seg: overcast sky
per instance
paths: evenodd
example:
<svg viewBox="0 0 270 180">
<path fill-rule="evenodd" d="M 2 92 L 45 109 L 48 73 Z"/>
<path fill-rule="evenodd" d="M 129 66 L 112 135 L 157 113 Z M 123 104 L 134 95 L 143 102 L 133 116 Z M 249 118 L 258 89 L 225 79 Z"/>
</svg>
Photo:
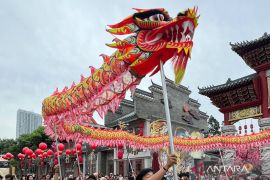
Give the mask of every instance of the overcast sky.
<svg viewBox="0 0 270 180">
<path fill-rule="evenodd" d="M 43 99 L 51 94 L 57 86 L 61 89 L 66 85 L 70 86 L 72 81 L 79 82 L 81 73 L 88 77 L 89 73 L 88 65 L 99 67 L 102 63 L 99 53 L 112 54 L 112 50 L 104 45 L 114 38 L 104 30 L 106 25 L 116 23 L 134 12 L 131 8 L 148 8 L 165 7 L 173 18 L 179 12 L 189 7 L 198 6 L 200 16 L 199 25 L 195 34 L 192 58 L 188 65 L 185 77 L 182 83 L 192 91 L 191 97 L 197 100 L 202 104 L 200 109 L 222 121 L 224 116 L 211 104 L 209 99 L 198 94 L 198 86 L 217 85 L 226 82 L 227 78 L 235 79 L 253 73 L 253 72 L 236 53 L 232 52 L 229 42 L 238 42 L 244 40 L 251 40 L 261 37 L 264 32 L 269 32 L 270 25 L 269 16 L 270 1 L 238 0 L 225 0 L 221 1 L 209 0 L 200 1 L 168 0 L 136 0 L 131 1 L 123 0 L 100 0 L 96 1 L 84 0 L 62 0 L 26 1 L 1 0 L 0 5 L 0 88 L 0 138 L 14 138 L 16 133 L 16 113 L 19 108 L 41 113 L 41 104 Z M 139 88 L 147 90 L 151 79 L 160 84 L 160 76 L 158 74 L 151 78 L 144 78 Z M 171 65 L 168 61 L 165 67 L 166 74 L 169 78 L 173 78 Z"/>
</svg>

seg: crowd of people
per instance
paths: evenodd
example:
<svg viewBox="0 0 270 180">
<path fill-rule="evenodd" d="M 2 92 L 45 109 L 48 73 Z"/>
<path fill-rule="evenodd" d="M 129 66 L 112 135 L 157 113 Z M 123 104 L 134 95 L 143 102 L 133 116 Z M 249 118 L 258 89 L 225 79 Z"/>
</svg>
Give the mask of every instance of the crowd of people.
<svg viewBox="0 0 270 180">
<path fill-rule="evenodd" d="M 103 175 L 96 173 L 95 173 L 91 175 L 88 174 L 83 177 L 81 176 L 73 177 L 73 175 L 70 175 L 66 177 L 63 177 L 63 180 L 173 180 L 172 176 L 168 177 L 167 175 L 167 171 L 177 162 L 177 159 L 175 155 L 172 154 L 168 156 L 166 165 L 161 168 L 160 169 L 160 170 L 155 173 L 152 169 L 148 168 L 144 169 L 137 175 L 133 173 L 129 174 L 129 176 L 115 175 L 114 176 L 111 172 L 109 175 Z M 48 174 L 43 176 L 39 178 L 32 174 L 18 178 L 15 176 L 9 174 L 5 176 L 5 179 L 0 175 L 0 180 L 59 180 L 60 179 L 59 172 L 59 167 L 55 166 L 54 176 L 53 174 L 52 176 Z M 178 174 L 178 179 L 181 180 L 189 180 L 190 178 L 188 173 L 180 173 L 182 174 Z M 250 180 L 246 176 L 242 175 L 236 178 L 236 180 Z M 230 178 L 224 175 L 224 178 L 223 176 L 218 179 L 220 180 L 230 180 Z M 269 178 L 267 177 L 260 177 L 255 179 L 256 180 L 269 180 Z M 210 179 L 213 180 L 219 180 L 214 178 L 212 178 Z"/>
<path fill-rule="evenodd" d="M 128 176 L 123 177 L 122 175 L 114 175 L 112 174 L 103 176 L 97 173 L 95 173 L 92 175 L 87 175 L 84 177 L 79 176 L 74 178 L 72 175 L 68 175 L 70 176 L 62 178 L 65 180 L 136 180 L 159 180 L 163 179 L 165 175 L 169 168 L 175 164 L 177 160 L 175 155 L 169 155 L 168 158 L 167 164 L 158 171 L 159 172 L 153 173 L 153 169 L 145 169 L 140 172 L 137 176 L 135 174 L 131 174 Z M 18 178 L 15 176 L 9 174 L 5 176 L 5 180 L 38 180 L 36 179 L 45 180 L 56 180 L 60 179 L 59 174 L 59 167 L 57 166 L 56 165 L 55 170 L 53 177 L 49 175 L 45 175 L 39 178 L 36 178 L 35 175 L 29 174 L 29 175 Z M 0 180 L 4 180 L 2 176 L 0 176 Z"/>
</svg>

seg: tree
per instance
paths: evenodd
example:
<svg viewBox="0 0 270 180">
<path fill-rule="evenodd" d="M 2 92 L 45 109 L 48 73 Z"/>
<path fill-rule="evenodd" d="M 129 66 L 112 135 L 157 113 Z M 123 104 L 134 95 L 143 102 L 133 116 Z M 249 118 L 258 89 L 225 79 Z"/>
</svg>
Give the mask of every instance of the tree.
<svg viewBox="0 0 270 180">
<path fill-rule="evenodd" d="M 29 147 L 29 148 L 34 150 L 38 148 L 39 143 L 43 142 L 47 144 L 49 147 L 52 143 L 52 141 L 44 132 L 44 128 L 45 127 L 41 126 L 38 128 L 30 134 L 21 135 L 17 140 L 17 147 L 20 153 L 23 147 Z"/>
<path fill-rule="evenodd" d="M 40 142 L 44 142 L 45 143 L 49 146 L 51 146 L 52 142 L 52 141 L 44 132 L 44 127 L 41 126 L 38 128 L 30 134 L 26 134 L 22 135 L 17 139 L 16 140 L 12 139 L 0 139 L 0 154 L 4 154 L 8 152 L 12 153 L 15 157 L 16 158 L 17 158 L 17 154 L 20 153 L 23 147 L 28 147 L 33 150 L 37 149 Z"/>
<path fill-rule="evenodd" d="M 208 131 L 207 136 L 210 136 L 221 135 L 220 125 L 218 121 L 212 116 L 210 116 L 210 118 L 208 120 Z"/>
</svg>

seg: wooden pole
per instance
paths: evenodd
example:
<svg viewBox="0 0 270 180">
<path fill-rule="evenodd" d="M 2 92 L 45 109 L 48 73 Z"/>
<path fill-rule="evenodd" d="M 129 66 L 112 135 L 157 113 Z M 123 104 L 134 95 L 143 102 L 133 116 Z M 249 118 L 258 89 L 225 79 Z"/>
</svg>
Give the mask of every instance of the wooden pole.
<svg viewBox="0 0 270 180">
<path fill-rule="evenodd" d="M 58 136 L 56 132 L 56 125 L 54 125 L 55 136 L 56 146 L 58 157 L 59 171 L 60 179 L 62 179 L 61 164 L 59 151 L 58 146 Z"/>
<path fill-rule="evenodd" d="M 170 113 L 168 99 L 166 84 L 164 70 L 163 66 L 163 62 L 160 60 L 160 71 L 162 84 L 163 94 L 164 102 L 166 117 L 167 124 L 168 130 L 169 139 L 170 147 L 169 149 L 171 154 L 172 154 L 176 151 L 174 151 L 174 146 L 172 130 L 171 123 Z M 174 164 L 173 169 L 173 175 L 175 180 L 179 179 L 178 178 L 176 170 L 176 166 Z"/>
</svg>

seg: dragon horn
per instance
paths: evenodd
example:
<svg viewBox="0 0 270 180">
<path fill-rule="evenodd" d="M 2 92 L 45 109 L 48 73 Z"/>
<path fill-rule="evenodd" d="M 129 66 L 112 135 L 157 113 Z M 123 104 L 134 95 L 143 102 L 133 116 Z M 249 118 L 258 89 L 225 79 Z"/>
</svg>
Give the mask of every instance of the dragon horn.
<svg viewBox="0 0 270 180">
<path fill-rule="evenodd" d="M 122 40 L 124 41 L 119 41 L 115 43 L 107 44 L 106 45 L 112 48 L 123 49 L 125 49 L 129 47 L 133 47 L 135 45 L 130 44 L 126 41 Z"/>
<path fill-rule="evenodd" d="M 112 34 L 118 35 L 122 35 L 129 34 L 134 32 L 134 29 L 130 28 L 132 27 L 128 25 L 124 25 L 124 26 L 118 28 L 106 29 L 106 31 Z"/>
<path fill-rule="evenodd" d="M 95 72 L 96 70 L 96 68 L 92 66 L 89 66 L 91 73 L 92 76 Z"/>
<path fill-rule="evenodd" d="M 80 82 L 82 82 L 85 78 L 81 73 L 81 77 Z"/>
<path fill-rule="evenodd" d="M 120 22 L 116 24 L 112 25 L 107 25 L 111 28 L 118 28 L 123 26 L 129 24 L 133 23 L 133 17 L 131 16 L 129 16 Z"/>
<path fill-rule="evenodd" d="M 110 60 L 110 57 L 108 55 L 104 54 L 100 54 L 100 55 L 103 59 L 103 61 L 107 64 L 109 64 Z"/>
</svg>

